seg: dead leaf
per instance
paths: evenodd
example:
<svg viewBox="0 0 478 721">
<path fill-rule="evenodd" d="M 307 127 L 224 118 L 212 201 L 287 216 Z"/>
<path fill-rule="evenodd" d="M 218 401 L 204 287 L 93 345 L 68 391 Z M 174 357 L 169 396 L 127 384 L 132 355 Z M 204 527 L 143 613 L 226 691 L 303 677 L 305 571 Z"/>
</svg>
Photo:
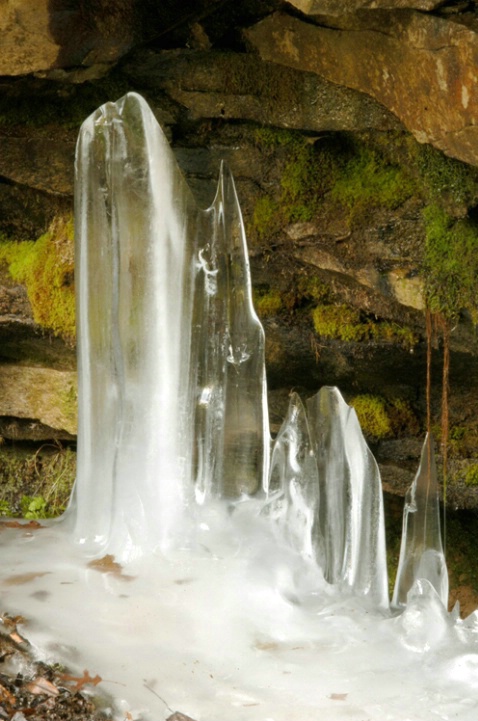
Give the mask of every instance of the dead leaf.
<svg viewBox="0 0 478 721">
<path fill-rule="evenodd" d="M 43 677 L 38 677 L 26 684 L 25 689 L 33 694 L 38 695 L 45 695 L 53 697 L 59 695 L 59 691 L 57 687 L 52 683 Z"/>
<path fill-rule="evenodd" d="M 22 644 L 30 645 L 29 642 L 18 633 L 16 629 L 9 634 L 9 638 L 15 643 L 19 645 L 24 645 Z"/>
<path fill-rule="evenodd" d="M 66 674 L 60 674 L 59 677 L 63 682 L 68 683 L 74 683 L 73 690 L 76 691 L 80 691 L 86 685 L 91 685 L 95 686 L 99 684 L 103 679 L 98 675 L 91 677 L 87 669 L 85 669 L 82 677 L 77 677 Z"/>
<path fill-rule="evenodd" d="M 7 577 L 4 581 L 4 585 L 8 586 L 21 585 L 28 583 L 33 580 L 45 576 L 50 572 L 28 572 L 30 573 L 19 574 Z"/>
<path fill-rule="evenodd" d="M 9 692 L 7 688 L 5 688 L 1 683 L 0 686 L 0 702 L 5 703 L 13 707 L 16 705 L 16 700 L 14 695 Z"/>
<path fill-rule="evenodd" d="M 20 615 L 12 616 L 11 617 L 8 613 L 4 613 L 0 615 L 0 621 L 4 624 L 7 629 L 16 630 L 18 624 L 26 624 L 26 618 Z"/>
<path fill-rule="evenodd" d="M 110 573 L 116 577 L 128 581 L 133 579 L 135 577 L 123 574 L 123 567 L 115 559 L 113 555 L 108 554 L 99 559 L 94 559 L 87 564 L 89 568 L 106 574 Z"/>
<path fill-rule="evenodd" d="M 8 528 L 19 528 L 31 530 L 36 529 L 44 528 L 44 526 L 35 520 L 31 520 L 27 522 L 23 522 L 15 520 L 8 521 L 2 521 L 1 525 Z"/>
<path fill-rule="evenodd" d="M 333 693 L 328 697 L 332 700 L 341 700 L 339 701 L 346 700 L 346 699 L 348 695 L 347 693 Z"/>
</svg>

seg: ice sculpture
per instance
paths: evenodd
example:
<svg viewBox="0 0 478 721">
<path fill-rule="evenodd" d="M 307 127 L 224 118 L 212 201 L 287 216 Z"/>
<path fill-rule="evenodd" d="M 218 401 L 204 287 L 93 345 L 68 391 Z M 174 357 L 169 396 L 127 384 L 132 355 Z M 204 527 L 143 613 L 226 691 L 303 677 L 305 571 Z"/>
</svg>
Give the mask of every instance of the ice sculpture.
<svg viewBox="0 0 478 721">
<path fill-rule="evenodd" d="M 145 101 L 133 92 L 116 103 L 103 106 L 84 123 L 78 143 L 76 190 L 80 401 L 78 459 L 74 512 L 76 539 L 93 555 L 109 552 L 123 560 L 184 542 L 191 532 L 195 504 L 221 497 L 232 498 L 274 488 L 279 473 L 282 499 L 275 499 L 275 516 L 282 507 L 282 523 L 296 549 L 323 568 L 328 582 L 352 588 L 385 606 L 388 602 L 382 500 L 378 470 L 363 437 L 354 411 L 347 406 L 336 389 L 324 389 L 309 403 L 310 435 L 305 410 L 296 396 L 273 453 L 273 475 L 268 482 L 269 446 L 263 329 L 253 309 L 247 251 L 241 214 L 231 174 L 222 166 L 216 197 L 209 210 L 198 209 L 161 130 Z"/>
<path fill-rule="evenodd" d="M 380 607 L 388 607 L 388 590 L 383 507 L 380 475 L 376 462 L 365 441 L 354 409 L 347 405 L 337 388 L 323 387 L 318 394 L 308 401 L 308 418 L 299 397 L 294 393 L 291 399 L 288 414 L 274 444 L 272 456 L 269 489 L 271 496 L 271 514 L 291 544 L 316 562 L 323 571 L 326 580 L 344 590 L 353 590 L 357 593 L 369 597 Z"/>
<path fill-rule="evenodd" d="M 290 410 L 273 448 L 270 480 L 268 473 L 270 447 L 264 361 L 264 333 L 253 307 L 245 233 L 232 175 L 222 166 L 215 200 L 208 210 L 199 210 L 160 128 L 144 99 L 132 92 L 115 104 L 107 103 L 84 122 L 78 142 L 76 169 L 76 201 L 79 368 L 78 472 L 71 513 L 77 541 L 92 555 L 111 553 L 124 561 L 154 550 L 184 545 L 194 531 L 195 509 L 215 498 L 233 499 L 265 490 L 264 508 L 294 548 L 321 568 L 328 583 L 368 596 L 381 607 L 388 605 L 383 508 L 380 478 L 376 463 L 366 444 L 354 410 L 345 403 L 337 389 L 324 388 L 307 404 L 307 414 L 298 396 L 292 398 Z M 417 544 L 405 556 L 419 556 L 416 572 L 430 574 L 428 559 L 436 547 L 425 529 L 423 554 Z M 402 604 L 406 580 L 399 581 L 398 601 Z M 401 576 L 409 575 L 410 561 L 402 562 Z"/>
<path fill-rule="evenodd" d="M 320 525 L 324 546 L 325 578 L 331 583 L 347 586 L 364 595 L 369 595 L 381 606 L 388 606 L 388 588 L 382 491 L 380 475 L 377 464 L 363 437 L 355 410 L 347 405 L 337 389 L 324 387 L 308 403 L 309 416 L 312 428 L 319 470 L 320 492 Z"/>
<path fill-rule="evenodd" d="M 157 547 L 165 548 L 186 533 L 184 509 L 194 500 L 194 478 L 197 498 L 202 501 L 206 495 L 233 495 L 256 490 L 268 468 L 269 438 L 265 380 L 263 331 L 253 309 L 243 223 L 230 171 L 222 167 L 216 198 L 209 210 L 198 210 L 165 137 L 143 98 L 131 92 L 116 104 L 108 103 L 87 119 L 82 127 L 77 148 L 76 177 L 79 403 L 78 466 L 75 492 L 76 538 L 91 553 L 111 552 L 124 559 Z"/>
<path fill-rule="evenodd" d="M 419 469 L 405 499 L 402 538 L 397 576 L 393 595 L 392 604 L 397 607 L 404 607 L 407 602 L 407 595 L 416 581 L 425 580 L 431 583 L 446 609 L 448 602 L 448 575 L 441 537 L 439 491 L 432 437 L 427 435 L 422 451 Z"/>
<path fill-rule="evenodd" d="M 305 409 L 298 394 L 292 393 L 290 400 L 288 413 L 275 440 L 271 458 L 270 475 L 266 489 L 270 498 L 264 509 L 275 522 L 288 543 L 306 557 L 312 559 L 321 565 L 323 559 L 322 536 L 319 524 L 319 515 L 320 499 L 318 469 Z"/>
</svg>

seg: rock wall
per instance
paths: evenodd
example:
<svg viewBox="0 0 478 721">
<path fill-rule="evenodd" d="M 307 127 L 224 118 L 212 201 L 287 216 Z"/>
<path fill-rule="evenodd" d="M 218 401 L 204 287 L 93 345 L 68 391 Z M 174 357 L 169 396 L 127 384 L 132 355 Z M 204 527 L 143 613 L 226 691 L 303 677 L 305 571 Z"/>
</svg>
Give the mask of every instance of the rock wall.
<svg viewBox="0 0 478 721">
<path fill-rule="evenodd" d="M 450 422 L 451 426 L 449 500 L 453 505 L 470 508 L 478 506 L 478 349 L 473 322 L 477 317 L 478 177 L 476 11 L 475 2 L 304 0 L 168 2 L 17 0 L 0 7 L 0 359 L 0 430 L 6 445 L 52 441 L 71 444 L 74 437 L 74 330 L 71 317 L 74 288 L 71 229 L 74 150 L 80 122 L 99 105 L 134 89 L 146 97 L 171 140 L 177 158 L 200 204 L 212 202 L 220 160 L 227 160 L 235 176 L 249 239 L 256 305 L 266 330 L 272 425 L 278 429 L 292 386 L 310 395 L 322 384 L 338 384 L 360 412 L 367 436 L 381 463 L 385 488 L 401 494 L 415 472 L 426 421 L 426 305 L 452 318 Z M 440 333 L 434 338 L 432 402 L 433 425 L 439 437 L 442 363 Z"/>
</svg>

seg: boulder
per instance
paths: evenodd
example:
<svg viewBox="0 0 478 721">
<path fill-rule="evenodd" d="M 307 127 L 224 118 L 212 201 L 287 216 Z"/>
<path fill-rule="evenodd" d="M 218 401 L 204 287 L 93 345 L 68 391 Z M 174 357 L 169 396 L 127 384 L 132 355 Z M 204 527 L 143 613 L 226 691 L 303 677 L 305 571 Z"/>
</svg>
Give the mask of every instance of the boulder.
<svg viewBox="0 0 478 721">
<path fill-rule="evenodd" d="M 448 155 L 478 166 L 478 128 L 476 121 L 478 110 L 478 34 L 472 26 L 468 27 L 454 20 L 409 10 L 393 11 L 376 10 L 360 12 L 337 20 L 334 27 L 318 26 L 283 13 L 274 13 L 245 32 L 249 42 L 264 60 L 315 73 L 330 81 L 368 94 L 395 114 L 420 143 L 431 143 Z"/>
<path fill-rule="evenodd" d="M 67 370 L 63 371 L 44 367 L 35 367 L 15 366 L 3 363 L 0 367 L 0 384 L 2 391 L 0 398 L 0 416 L 11 418 L 30 419 L 34 423 L 39 422 L 51 428 L 65 431 L 70 434 L 75 435 L 77 426 L 76 411 L 77 392 L 76 387 L 76 372 Z"/>
</svg>

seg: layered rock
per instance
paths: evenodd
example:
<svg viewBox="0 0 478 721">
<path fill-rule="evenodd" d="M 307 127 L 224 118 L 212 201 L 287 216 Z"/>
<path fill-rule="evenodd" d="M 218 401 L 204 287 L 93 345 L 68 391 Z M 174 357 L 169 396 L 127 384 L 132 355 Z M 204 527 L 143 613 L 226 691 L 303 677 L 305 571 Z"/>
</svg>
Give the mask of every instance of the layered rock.
<svg viewBox="0 0 478 721">
<path fill-rule="evenodd" d="M 268 17 L 247 32 L 247 38 L 265 60 L 316 73 L 330 81 L 368 94 L 395 114 L 420 142 L 433 144 L 447 154 L 478 166 L 478 129 L 476 123 L 478 111 L 477 75 L 478 61 L 478 36 L 473 23 L 471 27 L 439 17 L 410 10 L 394 11 L 374 10 L 326 20 L 332 27 L 314 25 L 282 13 Z"/>
</svg>

